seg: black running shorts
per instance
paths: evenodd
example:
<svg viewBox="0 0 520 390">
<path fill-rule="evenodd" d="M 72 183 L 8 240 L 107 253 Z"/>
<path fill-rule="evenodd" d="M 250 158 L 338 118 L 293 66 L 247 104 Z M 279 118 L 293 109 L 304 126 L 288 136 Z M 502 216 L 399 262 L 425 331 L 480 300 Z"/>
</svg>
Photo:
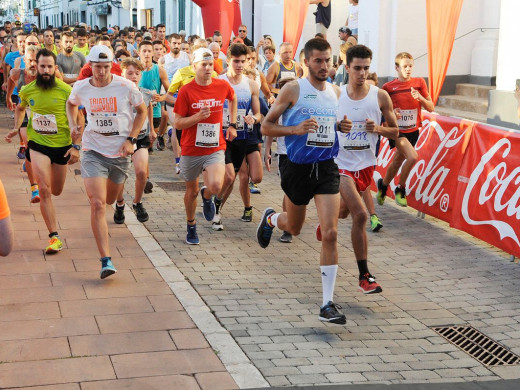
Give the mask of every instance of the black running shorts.
<svg viewBox="0 0 520 390">
<path fill-rule="evenodd" d="M 412 146 L 415 146 L 417 142 L 419 135 L 419 130 L 416 130 L 416 131 L 408 133 L 404 133 L 400 132 L 399 134 L 399 138 L 404 137 L 408 139 Z M 395 147 L 395 141 L 391 139 L 389 139 L 390 150 L 391 149 Z"/>
<path fill-rule="evenodd" d="M 226 141 L 225 164 L 229 164 L 232 163 L 234 167 L 235 172 L 239 171 L 247 152 L 247 139 L 242 139 L 238 140 L 236 139 L 232 141 Z"/>
<path fill-rule="evenodd" d="M 65 153 L 71 148 L 71 145 L 66 146 L 62 147 L 50 147 L 39 144 L 33 141 L 28 141 L 28 147 L 26 151 L 26 157 L 29 162 L 31 162 L 30 151 L 32 150 L 38 152 L 47 156 L 51 160 L 51 164 L 64 165 L 68 163 L 70 156 L 64 157 Z"/>
</svg>

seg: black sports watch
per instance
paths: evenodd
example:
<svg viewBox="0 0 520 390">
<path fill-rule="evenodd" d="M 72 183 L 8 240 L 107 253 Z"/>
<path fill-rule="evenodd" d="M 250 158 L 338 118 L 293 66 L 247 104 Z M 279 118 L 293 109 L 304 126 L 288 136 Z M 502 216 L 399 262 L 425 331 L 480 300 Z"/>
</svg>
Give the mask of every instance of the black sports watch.
<svg viewBox="0 0 520 390">
<path fill-rule="evenodd" d="M 135 145 L 137 142 L 137 138 L 133 137 L 128 137 L 125 139 L 131 142 L 131 144 Z"/>
<path fill-rule="evenodd" d="M 233 128 L 237 129 L 237 126 L 236 121 L 235 123 L 231 123 L 230 122 L 229 127 L 235 127 Z"/>
</svg>

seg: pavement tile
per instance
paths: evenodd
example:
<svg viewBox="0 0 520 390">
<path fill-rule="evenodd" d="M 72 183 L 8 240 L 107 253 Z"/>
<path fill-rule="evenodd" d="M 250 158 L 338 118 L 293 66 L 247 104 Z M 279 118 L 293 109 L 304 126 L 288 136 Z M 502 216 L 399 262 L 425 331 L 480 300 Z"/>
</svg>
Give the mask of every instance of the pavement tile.
<svg viewBox="0 0 520 390">
<path fill-rule="evenodd" d="M 162 295 L 171 294 L 171 291 L 166 283 L 162 282 L 149 282 L 137 283 L 130 285 L 117 280 L 117 275 L 113 278 L 108 278 L 104 280 L 105 284 L 95 285 L 88 285 L 84 286 L 85 292 L 89 299 L 102 298 L 128 297 L 135 296 Z M 106 287 L 110 285 L 110 289 Z"/>
<path fill-rule="evenodd" d="M 56 359 L 70 357 L 71 355 L 67 338 L 63 337 L 56 337 L 52 338 L 46 338 L 6 341 L 2 341 L 0 351 L 0 362 L 4 363 L 9 362 L 36 360 Z"/>
<path fill-rule="evenodd" d="M 59 307 L 57 302 L 43 302 L 41 303 L 23 303 L 4 305 L 0 305 L 0 322 L 10 321 L 25 320 L 59 318 L 61 317 Z"/>
<path fill-rule="evenodd" d="M 153 312 L 153 308 L 146 297 L 125 297 L 121 298 L 97 299 L 70 301 L 64 301 L 59 303 L 62 317 L 75 317 L 100 315 L 121 314 Z"/>
<path fill-rule="evenodd" d="M 199 390 L 200 388 L 196 380 L 192 376 L 182 375 L 170 375 L 166 376 L 161 376 L 142 378 L 121 379 L 115 380 L 88 382 L 81 382 L 81 390 L 132 390 L 155 389 L 172 389 L 195 390 Z"/>
<path fill-rule="evenodd" d="M 160 330 L 194 328 L 195 326 L 189 316 L 185 312 L 179 311 L 174 312 L 157 312 L 129 314 L 107 315 L 99 315 L 95 317 L 98 324 L 101 334 L 111 333 L 132 332 Z"/>
<path fill-rule="evenodd" d="M 41 338 L 80 335 L 97 334 L 99 333 L 98 327 L 95 321 L 94 317 L 76 317 L 72 318 L 67 318 L 36 320 L 0 322 L 0 340 L 21 340 L 35 338 Z"/>
<path fill-rule="evenodd" d="M 215 372 L 213 373 L 205 373 L 195 374 L 195 377 L 202 390 L 222 390 L 239 389 L 232 377 L 228 373 L 224 372 Z"/>
<path fill-rule="evenodd" d="M 162 295 L 148 296 L 148 299 L 156 312 L 184 310 L 183 307 L 175 296 L 171 294 L 167 295 Z"/>
<path fill-rule="evenodd" d="M 171 336 L 175 345 L 179 350 L 186 349 L 193 349 L 208 348 L 209 344 L 208 343 L 202 334 L 198 329 L 179 329 L 177 330 L 170 330 L 169 333 Z"/>
</svg>

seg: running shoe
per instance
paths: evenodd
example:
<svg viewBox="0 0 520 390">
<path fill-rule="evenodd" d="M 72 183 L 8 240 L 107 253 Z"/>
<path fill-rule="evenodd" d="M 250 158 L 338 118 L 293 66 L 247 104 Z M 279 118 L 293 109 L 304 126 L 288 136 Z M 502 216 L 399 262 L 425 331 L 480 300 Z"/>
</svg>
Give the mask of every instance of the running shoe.
<svg viewBox="0 0 520 390">
<path fill-rule="evenodd" d="M 252 182 L 249 182 L 249 185 L 250 193 L 255 194 L 260 194 L 261 192 L 261 190 L 256 186 L 258 185 Z"/>
<path fill-rule="evenodd" d="M 187 225 L 187 233 L 186 240 L 185 242 L 190 245 L 199 245 L 200 242 L 198 236 L 196 228 L 196 224 L 194 225 Z"/>
<path fill-rule="evenodd" d="M 176 174 L 179 174 L 181 170 L 180 171 L 180 167 L 179 163 L 176 163 L 175 170 Z"/>
<path fill-rule="evenodd" d="M 406 193 L 406 189 L 401 187 L 402 186 L 398 186 L 395 190 L 395 200 L 396 204 L 402 207 L 407 207 Z"/>
<path fill-rule="evenodd" d="M 379 205 L 383 205 L 385 200 L 388 186 L 385 186 L 383 183 L 383 179 L 379 179 L 377 182 L 377 186 L 378 190 L 376 195 L 376 199 Z"/>
<path fill-rule="evenodd" d="M 62 243 L 59 237 L 60 236 L 53 236 L 49 241 L 49 245 L 46 247 L 45 252 L 47 254 L 54 254 L 62 250 Z"/>
<path fill-rule="evenodd" d="M 105 257 L 100 260 L 102 266 L 100 274 L 100 278 L 103 279 L 117 272 L 117 271 L 112 263 L 111 258 L 109 257 Z"/>
<path fill-rule="evenodd" d="M 24 161 L 22 167 L 23 172 L 27 172 L 26 167 L 26 161 Z"/>
<path fill-rule="evenodd" d="M 283 233 L 279 239 L 280 242 L 287 243 L 291 243 L 292 241 L 292 234 L 286 231 L 283 231 Z"/>
<path fill-rule="evenodd" d="M 383 226 L 380 220 L 376 214 L 372 214 L 370 217 L 371 229 L 374 232 L 378 232 Z"/>
<path fill-rule="evenodd" d="M 139 222 L 143 222 L 141 223 L 148 221 L 149 217 L 149 216 L 146 210 L 140 201 L 139 203 L 135 204 L 133 204 L 133 209 Z"/>
<path fill-rule="evenodd" d="M 203 204 L 203 214 L 206 220 L 208 221 L 212 221 L 216 213 L 216 211 L 215 204 L 212 196 L 210 199 L 205 199 L 203 194 L 207 187 L 203 186 L 200 191 Z"/>
<path fill-rule="evenodd" d="M 319 223 L 316 228 L 315 235 L 316 233 L 316 239 L 321 242 L 322 241 L 321 226 Z"/>
<path fill-rule="evenodd" d="M 20 159 L 25 159 L 26 157 L 26 147 L 24 146 L 20 146 L 19 151 L 17 153 L 17 158 Z"/>
<path fill-rule="evenodd" d="M 113 218 L 114 219 L 114 223 L 118 224 L 122 224 L 125 222 L 124 205 L 120 207 L 116 202 L 116 205 Z"/>
<path fill-rule="evenodd" d="M 242 221 L 247 222 L 252 222 L 253 209 L 244 209 L 243 215 L 241 218 Z"/>
<path fill-rule="evenodd" d="M 222 222 L 221 214 L 220 213 L 216 213 L 212 221 L 212 229 L 216 231 L 220 231 L 224 230 Z"/>
<path fill-rule="evenodd" d="M 153 187 L 154 187 L 152 182 L 148 179 L 147 180 L 144 189 L 144 193 L 147 194 L 152 193 Z"/>
<path fill-rule="evenodd" d="M 328 322 L 336 324 L 346 324 L 346 316 L 338 309 L 341 309 L 341 306 L 330 301 L 326 305 L 320 308 L 319 320 L 324 322 Z"/>
<path fill-rule="evenodd" d="M 275 214 L 275 210 L 271 208 L 266 208 L 263 213 L 262 217 L 257 229 L 257 240 L 259 244 L 262 248 L 266 248 L 269 245 L 272 234 L 274 228 L 269 225 L 268 221 L 268 217 Z"/>
<path fill-rule="evenodd" d="M 39 189 L 37 187 L 35 190 L 31 191 L 31 198 L 30 202 L 33 203 L 39 203 L 40 201 Z"/>
<path fill-rule="evenodd" d="M 163 151 L 165 149 L 165 145 L 164 136 L 158 136 L 157 139 L 157 145 L 156 147 L 158 151 Z"/>
<path fill-rule="evenodd" d="M 358 289 L 365 294 L 381 293 L 382 289 L 380 285 L 375 281 L 375 277 L 370 274 L 371 273 L 367 273 L 362 276 L 360 276 L 359 281 L 359 287 Z"/>
</svg>

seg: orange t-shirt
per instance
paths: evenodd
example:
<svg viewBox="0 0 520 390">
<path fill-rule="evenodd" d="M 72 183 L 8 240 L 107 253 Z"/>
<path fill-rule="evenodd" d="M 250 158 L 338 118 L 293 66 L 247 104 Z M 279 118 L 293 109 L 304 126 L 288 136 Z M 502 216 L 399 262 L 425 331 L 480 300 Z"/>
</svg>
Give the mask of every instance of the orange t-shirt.
<svg viewBox="0 0 520 390">
<path fill-rule="evenodd" d="M 209 117 L 189 128 L 183 129 L 181 140 L 181 154 L 187 156 L 199 156 L 208 155 L 218 151 L 226 149 L 226 144 L 222 129 L 224 102 L 226 99 L 230 101 L 234 99 L 234 89 L 227 81 L 213 78 L 211 84 L 207 86 L 202 86 L 196 83 L 195 79 L 182 87 L 179 91 L 177 99 L 174 108 L 174 112 L 184 117 L 188 117 L 198 113 L 203 106 L 210 106 L 211 113 Z"/>
<path fill-rule="evenodd" d="M 8 204 L 6 194 L 2 183 L 0 179 L 0 220 L 7 218 L 10 214 L 10 210 Z"/>
<path fill-rule="evenodd" d="M 425 99 L 429 94 L 424 78 L 412 78 L 406 82 L 401 82 L 398 78 L 383 85 L 382 89 L 388 92 L 392 100 L 393 107 L 401 109 L 402 119 L 398 120 L 399 127 L 399 131 L 403 133 L 410 133 L 418 130 L 422 124 L 422 112 L 421 103 L 412 97 L 411 92 L 412 87 L 418 91 Z"/>
</svg>

